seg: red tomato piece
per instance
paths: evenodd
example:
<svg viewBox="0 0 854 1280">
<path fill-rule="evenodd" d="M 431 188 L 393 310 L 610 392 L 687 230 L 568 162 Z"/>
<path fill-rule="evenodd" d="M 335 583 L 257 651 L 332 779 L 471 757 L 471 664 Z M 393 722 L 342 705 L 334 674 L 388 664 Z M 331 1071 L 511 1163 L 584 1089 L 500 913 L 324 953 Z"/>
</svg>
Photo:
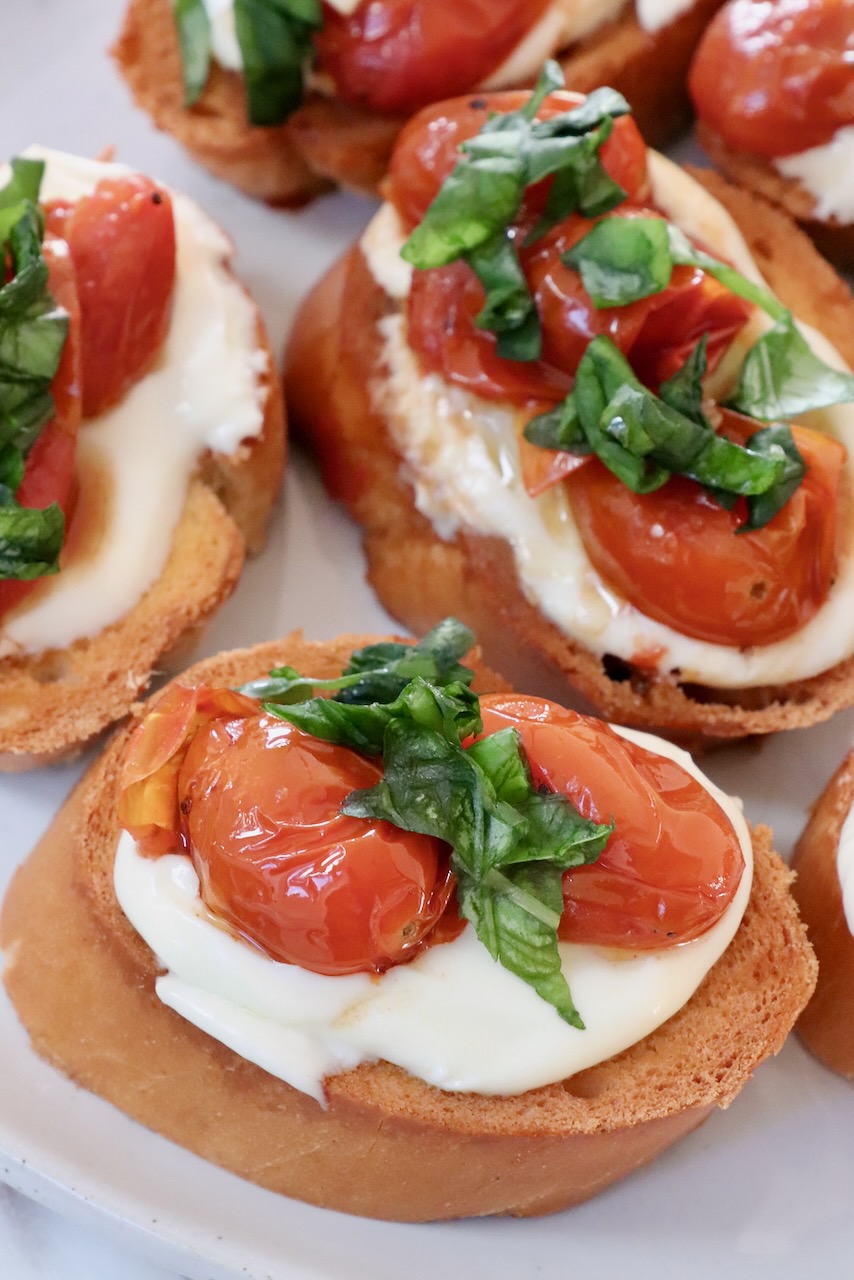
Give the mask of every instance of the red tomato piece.
<svg viewBox="0 0 854 1280">
<path fill-rule="evenodd" d="M 213 911 L 275 958 L 327 975 L 381 970 L 410 956 L 444 911 L 452 885 L 442 844 L 434 839 L 401 831 L 384 822 L 342 816 L 338 810 L 351 790 L 373 786 L 382 776 L 378 765 L 346 749 L 312 737 L 273 716 L 257 715 L 237 720 L 213 720 L 194 736 L 178 779 L 178 794 L 190 851 L 200 877 L 203 899 Z"/>
<path fill-rule="evenodd" d="M 319 69 L 332 77 L 338 97 L 355 105 L 384 114 L 410 114 L 429 103 L 471 90 L 501 65 L 546 9 L 548 0 L 364 0 L 352 14 L 345 15 L 325 4 L 323 28 L 315 40 Z"/>
<path fill-rule="evenodd" d="M 688 83 L 699 116 L 733 148 L 770 158 L 797 153 L 827 143 L 838 128 L 854 123 L 854 0 L 731 0 L 713 18 L 697 51 Z"/>
<path fill-rule="evenodd" d="M 81 379 L 80 314 L 74 269 L 65 245 L 48 234 L 42 247 L 49 271 L 49 288 L 54 300 L 69 314 L 69 326 L 60 362 L 51 384 L 51 392 L 54 402 L 54 416 L 43 428 L 27 457 L 24 475 L 15 497 L 21 505 L 33 509 L 44 509 L 56 501 L 64 512 L 67 524 L 72 517 L 77 490 L 75 462 L 76 438 L 81 419 L 80 383 Z M 34 589 L 38 581 L 2 580 L 0 584 L 0 616 L 18 604 Z"/>
<path fill-rule="evenodd" d="M 744 871 L 744 858 L 733 826 L 717 802 L 681 765 L 627 741 L 603 723 L 538 698 L 515 694 L 494 694 L 480 698 L 485 734 L 511 726 L 519 732 L 529 761 L 534 783 L 566 795 L 584 817 L 601 822 L 616 821 L 615 831 L 596 863 L 564 873 L 564 911 L 558 933 L 562 940 L 631 949 L 650 949 L 673 945 L 699 936 L 719 919 L 734 896 Z"/>
<path fill-rule="evenodd" d="M 460 158 L 459 145 L 478 134 L 490 115 L 518 110 L 530 97 L 525 91 L 501 91 L 455 100 L 425 109 L 408 122 L 399 137 L 392 156 L 384 190 L 387 198 L 393 203 L 409 228 L 420 222 L 439 189 Z M 604 169 L 625 191 L 631 201 L 642 200 L 648 191 L 646 147 L 632 118 L 627 116 L 616 120 L 611 134 L 601 148 L 600 155 Z M 547 96 L 536 117 L 544 121 L 583 103 L 584 95 L 560 91 Z M 534 189 L 537 193 L 530 208 L 537 212 L 542 208 L 550 183 L 547 179 Z"/>
<path fill-rule="evenodd" d="M 93 417 L 121 399 L 150 366 L 164 340 L 169 323 L 175 272 L 175 234 L 171 197 L 148 178 L 132 176 L 101 179 L 92 195 L 81 198 L 74 206 L 60 205 L 49 211 L 48 225 L 68 241 L 77 278 L 82 320 L 83 416 Z"/>
<path fill-rule="evenodd" d="M 573 511 L 587 554 L 602 577 L 644 614 L 696 639 L 732 646 L 768 645 L 804 627 L 826 598 L 836 570 L 840 476 L 846 454 L 843 446 L 829 436 L 794 426 L 794 438 L 808 468 L 804 482 L 777 515 L 762 529 L 737 533 L 745 518 L 742 503 L 726 512 L 695 482 L 675 476 L 661 489 L 645 496 L 633 493 L 597 460 L 566 479 Z M 758 425 L 724 411 L 723 434 L 742 442 Z"/>
</svg>

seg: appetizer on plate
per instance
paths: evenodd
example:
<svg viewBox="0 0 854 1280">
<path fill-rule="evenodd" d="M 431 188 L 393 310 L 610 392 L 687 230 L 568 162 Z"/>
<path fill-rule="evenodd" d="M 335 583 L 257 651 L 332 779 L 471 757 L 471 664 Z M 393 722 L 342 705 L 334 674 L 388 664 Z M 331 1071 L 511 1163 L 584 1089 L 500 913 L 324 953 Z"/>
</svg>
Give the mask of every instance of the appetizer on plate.
<svg viewBox="0 0 854 1280">
<path fill-rule="evenodd" d="M 550 663 L 608 718 L 692 737 L 728 738 L 809 724 L 854 701 L 854 550 L 850 510 L 854 439 L 853 304 L 847 288 L 781 212 L 705 173 L 689 174 L 645 147 L 620 95 L 603 88 L 585 99 L 554 89 L 560 77 L 552 66 L 534 94 L 499 94 L 453 101 L 417 115 L 402 134 L 392 160 L 384 204 L 358 243 L 306 300 L 294 327 L 285 371 L 292 418 L 319 454 L 326 484 L 364 526 L 370 577 L 385 607 L 416 631 L 452 611 L 481 632 L 486 659 L 511 670 L 501 645 Z"/>
<path fill-rule="evenodd" d="M 730 178 L 784 207 L 809 233 L 827 256 L 850 268 L 854 262 L 854 0 L 729 0 L 709 25 L 691 67 L 689 86 L 699 120 L 698 133 L 704 148 Z"/>
<path fill-rule="evenodd" d="M 538 698 L 512 693 L 475 659 L 473 671 L 462 664 L 474 636 L 450 619 L 417 644 L 352 637 L 312 644 L 299 635 L 201 662 L 151 700 L 90 770 L 12 884 L 1 916 L 6 987 L 38 1053 L 151 1128 L 245 1177 L 301 1200 L 366 1216 L 415 1221 L 490 1214 L 540 1215 L 576 1203 L 644 1164 L 735 1096 L 762 1060 L 777 1051 L 815 984 L 815 964 L 767 827 L 749 832 L 738 804 L 714 788 L 682 750 L 646 734 L 607 726 Z"/>
<path fill-rule="evenodd" d="M 386 169 L 393 142 L 405 120 L 426 104 L 477 89 L 531 84 L 544 58 L 558 53 L 572 83 L 584 91 L 610 81 L 632 101 L 647 136 L 662 142 L 686 124 L 690 112 L 685 81 L 690 58 L 704 28 L 722 0 L 441 0 L 302 0 L 297 4 L 272 5 L 239 0 L 131 0 L 113 54 L 139 106 L 214 173 L 254 196 L 275 204 L 299 204 L 333 182 L 373 194 Z"/>
<path fill-rule="evenodd" d="M 854 752 L 849 754 L 822 794 L 796 847 L 793 865 L 797 873 L 795 894 L 820 964 L 818 986 L 797 1027 L 804 1044 L 828 1066 L 854 1081 L 854 899 Z"/>
<path fill-rule="evenodd" d="M 284 463 L 284 409 L 261 317 L 232 272 L 230 240 L 190 200 L 127 168 L 33 148 L 12 163 L 0 197 L 0 233 L 9 270 L 0 298 L 4 321 L 2 396 L 2 555 L 0 559 L 0 768 L 23 768 L 75 751 L 127 712 L 167 654 L 192 636 L 230 593 L 239 577 L 245 550 L 259 547 Z"/>
</svg>

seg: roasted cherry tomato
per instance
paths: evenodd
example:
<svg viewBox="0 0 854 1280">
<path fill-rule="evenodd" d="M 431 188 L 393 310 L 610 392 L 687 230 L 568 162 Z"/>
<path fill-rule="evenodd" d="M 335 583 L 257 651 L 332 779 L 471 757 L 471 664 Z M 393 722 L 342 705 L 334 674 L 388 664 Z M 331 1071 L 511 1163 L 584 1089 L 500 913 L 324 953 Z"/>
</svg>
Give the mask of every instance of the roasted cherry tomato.
<svg viewBox="0 0 854 1280">
<path fill-rule="evenodd" d="M 164 340 L 169 323 L 175 272 L 175 234 L 171 197 L 144 176 L 132 175 L 101 180 L 93 193 L 70 206 L 58 204 L 48 211 L 48 226 L 68 242 L 76 272 L 82 320 L 83 416 L 93 417 L 121 399 L 150 366 Z"/>
<path fill-rule="evenodd" d="M 742 503 L 726 512 L 695 482 L 675 476 L 661 489 L 645 496 L 633 493 L 597 460 L 566 479 L 575 520 L 589 557 L 601 576 L 642 612 L 684 634 L 706 641 L 733 646 L 770 644 L 802 628 L 826 598 L 835 573 L 840 473 L 846 456 L 844 447 L 829 436 L 794 426 L 794 438 L 808 468 L 804 481 L 778 514 L 762 529 L 738 533 L 746 517 Z M 758 425 L 725 411 L 721 431 L 741 443 Z"/>
<path fill-rule="evenodd" d="M 478 134 L 490 115 L 518 110 L 530 97 L 523 91 L 502 91 L 455 100 L 423 110 L 407 124 L 397 140 L 385 186 L 385 193 L 410 228 L 420 222 L 439 189 L 460 158 L 458 149 L 461 143 Z M 602 146 L 600 153 L 603 166 L 611 177 L 625 190 L 630 201 L 641 201 L 648 192 L 646 148 L 632 117 L 624 116 L 615 121 L 612 133 Z M 545 120 L 567 111 L 583 102 L 585 96 L 560 90 L 547 96 L 538 113 L 538 119 Z M 540 212 L 550 184 L 547 180 L 527 194 L 531 212 Z"/>
<path fill-rule="evenodd" d="M 854 124 L 854 0 L 730 0 L 711 21 L 695 57 L 688 84 L 698 113 L 731 147 L 770 158 L 797 153 L 829 142 L 837 128 Z"/>
<path fill-rule="evenodd" d="M 585 818 L 603 822 L 616 821 L 615 831 L 596 863 L 564 873 L 564 911 L 558 935 L 567 941 L 634 949 L 658 948 L 697 938 L 717 921 L 734 896 L 745 866 L 740 844 L 729 819 L 708 791 L 678 764 L 618 736 L 609 726 L 541 699 L 515 694 L 483 695 L 481 705 L 485 734 L 511 726 L 520 733 L 535 783 L 566 795 Z"/>
<path fill-rule="evenodd" d="M 19 504 L 34 509 L 44 509 L 56 501 L 63 511 L 67 522 L 71 519 L 77 491 L 75 461 L 76 437 L 81 418 L 80 377 L 80 313 L 73 266 L 65 246 L 48 233 L 42 248 L 49 271 L 49 288 L 54 300 L 69 314 L 69 326 L 60 362 L 51 384 L 51 392 L 54 403 L 54 416 L 43 428 L 27 457 L 24 475 L 16 495 Z M 2 580 L 0 584 L 0 615 L 21 602 L 39 581 Z"/>
<path fill-rule="evenodd" d="M 431 102 L 469 91 L 496 70 L 539 19 L 549 0 L 365 0 L 349 15 L 324 4 L 324 25 L 315 40 L 318 68 L 333 78 L 337 95 L 347 102 L 384 114 L 409 114 Z"/>
<path fill-rule="evenodd" d="M 317 739 L 272 716 L 260 714 L 257 703 L 226 690 L 176 688 L 163 697 L 132 738 L 125 767 L 120 819 L 149 855 L 186 847 L 200 876 L 202 898 L 217 915 L 273 957 L 326 975 L 381 970 L 410 956 L 441 917 L 454 887 L 445 846 L 430 838 L 401 831 L 384 822 L 341 816 L 338 808 L 351 790 L 373 786 L 382 775 L 378 765 L 344 748 Z"/>
</svg>

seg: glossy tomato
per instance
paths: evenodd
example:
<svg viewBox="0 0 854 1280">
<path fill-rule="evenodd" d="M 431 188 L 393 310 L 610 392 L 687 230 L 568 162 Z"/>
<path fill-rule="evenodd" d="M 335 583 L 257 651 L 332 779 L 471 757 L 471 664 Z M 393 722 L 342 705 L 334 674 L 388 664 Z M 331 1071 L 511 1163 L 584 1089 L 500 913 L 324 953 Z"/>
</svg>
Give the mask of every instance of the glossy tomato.
<svg viewBox="0 0 854 1280">
<path fill-rule="evenodd" d="M 854 123 L 854 0 L 730 0 L 712 20 L 694 59 L 689 84 L 698 114 L 733 148 L 771 158 L 796 153 L 827 143 L 838 128 Z"/>
<path fill-rule="evenodd" d="M 521 90 L 487 93 L 440 104 L 419 112 L 401 132 L 393 153 L 384 189 L 387 198 L 393 203 L 409 228 L 420 222 L 439 189 L 460 158 L 459 145 L 479 133 L 491 114 L 512 112 L 522 107 L 531 95 Z M 600 150 L 603 167 L 633 201 L 642 200 L 648 191 L 646 147 L 632 118 L 626 116 L 615 120 L 612 133 Z M 584 95 L 561 91 L 548 95 L 536 116 L 542 121 L 562 114 L 583 102 Z M 541 211 L 550 184 L 548 179 L 528 194 L 534 208 Z"/>
<path fill-rule="evenodd" d="M 747 646 L 773 643 L 802 628 L 826 598 L 835 573 L 840 475 L 846 454 L 842 445 L 825 435 L 795 426 L 793 435 L 808 468 L 804 481 L 783 508 L 763 529 L 738 533 L 746 515 L 741 504 L 726 512 L 694 482 L 677 476 L 651 495 L 634 494 L 597 460 L 566 479 L 573 511 L 586 551 L 599 573 L 641 612 L 686 635 L 721 645 Z M 724 412 L 722 431 L 739 441 L 745 438 L 744 420 Z"/>
<path fill-rule="evenodd" d="M 315 40 L 318 68 L 334 80 L 337 96 L 348 102 L 383 114 L 410 114 L 429 103 L 471 90 L 500 66 L 545 10 L 549 0 L 364 0 L 353 13 L 343 14 L 328 4 L 324 6 L 324 25 Z"/>
<path fill-rule="evenodd" d="M 564 911 L 558 935 L 567 941 L 634 949 L 659 948 L 696 938 L 718 920 L 734 896 L 745 867 L 738 836 L 718 803 L 681 765 L 618 736 L 609 726 L 541 699 L 515 694 L 494 694 L 480 698 L 485 734 L 511 726 L 520 733 L 535 783 L 566 795 L 584 817 L 601 822 L 616 821 L 615 831 L 596 863 L 564 873 Z"/>
<path fill-rule="evenodd" d="M 43 428 L 27 457 L 24 475 L 16 495 L 20 505 L 34 509 L 43 509 L 55 502 L 61 507 L 68 523 L 72 514 L 77 490 L 75 460 L 77 433 L 81 418 L 80 377 L 80 315 L 74 270 L 65 246 L 49 234 L 44 241 L 43 253 L 49 269 L 49 289 L 56 303 L 69 314 L 69 326 L 60 362 L 51 384 L 51 393 L 54 403 L 54 416 Z M 0 584 L 0 615 L 21 602 L 35 586 L 37 581 L 2 580 Z"/>
<path fill-rule="evenodd" d="M 382 776 L 378 765 L 346 749 L 309 736 L 273 716 L 257 715 L 241 719 L 213 720 L 195 734 L 178 777 L 178 796 L 190 853 L 201 879 L 202 898 L 214 912 L 274 957 L 326 975 L 383 969 L 412 955 L 446 906 L 452 884 L 443 847 L 437 840 L 399 830 L 384 822 L 342 816 L 338 810 L 351 790 L 373 786 Z"/>
<path fill-rule="evenodd" d="M 48 211 L 48 227 L 68 241 L 76 273 L 82 321 L 83 416 L 92 417 L 116 403 L 147 370 L 161 347 L 168 327 L 175 273 L 175 232 L 171 198 L 147 177 L 131 176 L 101 179 L 92 195 L 84 197 L 72 206 L 58 204 Z"/>
</svg>

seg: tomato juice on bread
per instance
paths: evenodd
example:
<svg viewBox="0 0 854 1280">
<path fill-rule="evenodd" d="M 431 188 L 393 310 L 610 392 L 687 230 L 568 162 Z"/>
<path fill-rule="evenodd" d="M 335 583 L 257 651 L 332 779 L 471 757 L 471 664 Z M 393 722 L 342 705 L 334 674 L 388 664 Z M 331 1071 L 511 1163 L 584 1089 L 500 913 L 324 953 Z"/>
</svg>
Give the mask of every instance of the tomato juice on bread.
<svg viewBox="0 0 854 1280">
<path fill-rule="evenodd" d="M 271 204 L 298 205 L 333 183 L 374 194 L 385 172 L 394 140 L 407 119 L 421 107 L 459 93 L 532 83 L 544 58 L 559 56 L 573 85 L 586 90 L 612 82 L 632 101 L 647 136 L 661 142 L 677 134 L 690 117 L 685 80 L 690 55 L 721 0 L 447 0 L 310 0 L 299 7 L 264 8 L 222 0 L 192 0 L 176 9 L 166 0 L 131 0 L 113 53 L 138 105 L 214 173 Z"/>
<path fill-rule="evenodd" d="M 785 219 L 704 175 L 691 176 L 645 147 L 619 96 L 602 89 L 585 100 L 556 89 L 550 72 L 531 107 L 521 92 L 458 100 L 422 113 L 404 131 L 392 160 L 384 204 L 356 247 L 307 300 L 293 332 L 286 381 L 294 418 L 319 453 L 327 484 L 365 526 L 371 578 L 391 613 L 422 628 L 451 608 L 484 631 L 487 656 L 505 631 L 516 648 L 547 658 L 596 706 L 622 721 L 707 738 L 735 737 L 819 719 L 851 699 L 850 591 L 854 587 L 850 516 L 854 382 L 843 361 L 854 357 L 847 327 L 851 295 L 817 256 L 809 288 L 788 281 L 796 254 Z M 799 481 L 758 477 L 778 447 L 803 463 Z M 734 488 L 722 495 L 713 452 L 734 477 Z M 309 382 L 318 361 L 327 362 L 330 378 Z M 796 396 L 791 378 L 796 363 L 805 376 Z M 762 281 L 793 305 L 798 321 Z M 524 158 L 511 174 L 513 147 Z"/>
<path fill-rule="evenodd" d="M 733 1098 L 766 1055 L 776 1052 L 814 984 L 814 964 L 766 828 L 749 833 L 738 805 L 718 792 L 681 750 L 644 734 L 613 730 L 549 703 L 511 692 L 467 650 L 471 634 L 450 620 L 417 645 L 363 636 L 315 644 L 297 636 L 201 662 L 151 700 L 95 763 L 9 889 L 1 922 L 6 986 L 37 1051 L 78 1081 L 164 1135 L 266 1187 L 318 1204 L 364 1215 L 414 1221 L 492 1213 L 539 1214 L 577 1203 L 647 1161 Z M 74 991 L 93 991 L 85 1026 L 68 1015 Z"/>
<path fill-rule="evenodd" d="M 6 767 L 22 767 L 75 750 L 127 711 L 160 659 L 195 631 L 234 588 L 246 549 L 259 547 L 284 461 L 284 418 L 262 321 L 231 270 L 232 248 L 226 237 L 190 200 L 125 167 L 32 148 L 10 168 L 4 210 L 16 273 L 6 286 L 9 313 L 20 332 L 18 382 L 6 385 L 6 416 L 16 429 L 7 441 L 6 556 L 0 571 L 0 678 L 4 699 L 0 757 Z M 23 227 L 32 225 L 29 258 L 18 250 Z M 39 271 L 43 276 L 41 296 L 32 298 Z"/>
</svg>

